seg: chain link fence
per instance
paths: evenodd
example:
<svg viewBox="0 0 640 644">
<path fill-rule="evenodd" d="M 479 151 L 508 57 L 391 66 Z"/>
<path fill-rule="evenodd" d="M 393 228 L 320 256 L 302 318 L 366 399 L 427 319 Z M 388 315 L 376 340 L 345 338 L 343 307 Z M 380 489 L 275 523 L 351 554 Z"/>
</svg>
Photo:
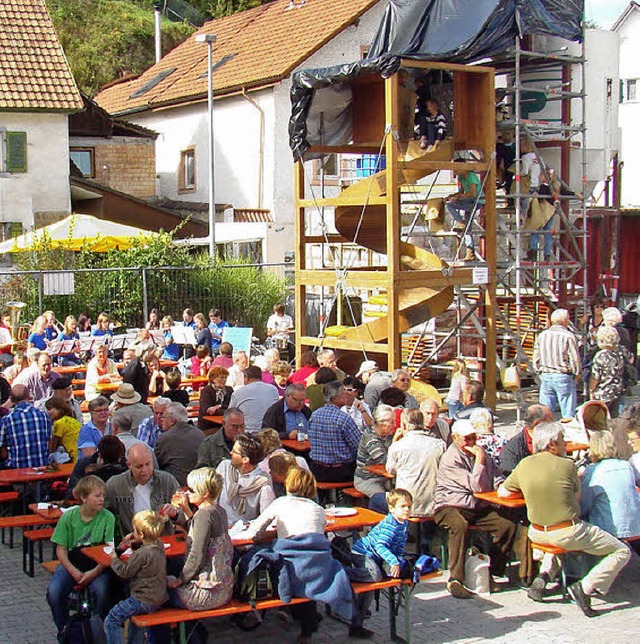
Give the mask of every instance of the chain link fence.
<svg viewBox="0 0 640 644">
<path fill-rule="evenodd" d="M 207 315 L 211 307 L 219 308 L 231 325 L 253 326 L 256 332 L 262 329 L 276 302 L 284 301 L 293 282 L 292 265 L 284 264 L 250 264 L 207 267 L 141 267 L 98 269 L 76 269 L 72 271 L 21 271 L 0 273 L 0 301 L 4 307 L 9 301 L 21 301 L 27 305 L 22 312 L 21 323 L 30 322 L 43 311 L 52 310 L 61 322 L 68 315 L 88 314 L 94 321 L 99 313 L 105 312 L 114 320 L 128 327 L 141 327 L 148 318 L 149 311 L 155 307 L 161 315 L 170 315 L 176 320 L 180 320 L 183 309 L 189 308 Z"/>
</svg>

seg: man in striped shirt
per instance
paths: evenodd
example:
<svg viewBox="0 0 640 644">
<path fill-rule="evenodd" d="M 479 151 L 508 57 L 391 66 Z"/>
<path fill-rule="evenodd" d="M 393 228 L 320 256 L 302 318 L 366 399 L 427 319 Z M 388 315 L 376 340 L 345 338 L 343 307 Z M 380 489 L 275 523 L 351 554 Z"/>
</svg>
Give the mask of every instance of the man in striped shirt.
<svg viewBox="0 0 640 644">
<path fill-rule="evenodd" d="M 565 309 L 557 309 L 551 315 L 551 327 L 539 334 L 535 342 L 533 357 L 533 368 L 540 376 L 541 382 L 539 396 L 539 402 L 554 411 L 559 407 L 563 418 L 574 418 L 577 401 L 576 377 L 580 374 L 581 365 L 576 336 L 568 329 L 569 319 L 569 312 Z"/>
</svg>

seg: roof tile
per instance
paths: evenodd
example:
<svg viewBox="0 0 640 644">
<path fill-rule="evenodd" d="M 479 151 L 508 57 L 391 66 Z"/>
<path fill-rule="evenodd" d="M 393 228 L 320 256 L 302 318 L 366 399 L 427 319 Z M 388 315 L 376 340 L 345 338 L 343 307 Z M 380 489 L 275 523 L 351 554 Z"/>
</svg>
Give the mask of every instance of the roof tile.
<svg viewBox="0 0 640 644">
<path fill-rule="evenodd" d="M 75 111 L 83 108 L 81 97 L 56 34 L 45 4 L 45 0 L 0 0 L 0 110 L 26 109 L 35 110 Z"/>
<path fill-rule="evenodd" d="M 188 39 L 137 78 L 105 88 L 94 98 L 104 109 L 115 114 L 144 110 L 156 106 L 178 103 L 207 96 L 207 45 L 195 41 L 195 35 L 211 33 L 217 37 L 213 50 L 214 65 L 224 57 L 231 57 L 214 72 L 214 93 L 218 95 L 232 92 L 244 87 L 255 87 L 285 78 L 302 62 L 376 4 L 380 0 L 307 0 L 302 4 L 297 0 L 295 8 L 290 9 L 290 0 L 274 0 L 269 3 L 207 23 Z M 131 98 L 134 93 L 163 71 L 170 68 L 177 69 L 144 94 Z"/>
</svg>

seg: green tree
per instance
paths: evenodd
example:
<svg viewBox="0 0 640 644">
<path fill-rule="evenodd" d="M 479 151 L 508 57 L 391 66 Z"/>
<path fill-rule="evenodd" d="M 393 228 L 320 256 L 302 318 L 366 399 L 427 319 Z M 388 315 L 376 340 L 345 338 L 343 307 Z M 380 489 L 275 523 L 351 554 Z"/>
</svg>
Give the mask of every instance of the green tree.
<svg viewBox="0 0 640 644">
<path fill-rule="evenodd" d="M 91 95 L 95 94 L 101 86 L 118 78 L 133 74 L 140 74 L 154 63 L 154 17 L 151 2 L 131 2 L 127 0 L 47 0 L 47 4 L 59 38 L 69 61 L 72 72 L 80 89 Z M 189 37 L 193 30 L 189 25 L 163 20 L 162 43 L 163 54 L 168 52 Z"/>
</svg>

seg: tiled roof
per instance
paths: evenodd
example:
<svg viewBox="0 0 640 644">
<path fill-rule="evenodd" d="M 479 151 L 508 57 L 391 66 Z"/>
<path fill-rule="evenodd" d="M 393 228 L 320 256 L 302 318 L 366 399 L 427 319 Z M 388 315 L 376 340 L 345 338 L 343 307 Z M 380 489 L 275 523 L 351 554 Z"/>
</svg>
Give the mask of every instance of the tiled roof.
<svg viewBox="0 0 640 644">
<path fill-rule="evenodd" d="M 217 40 L 213 48 L 214 77 L 214 93 L 218 95 L 232 92 L 243 88 L 256 87 L 278 81 L 290 74 L 292 70 L 381 0 L 305 0 L 295 0 L 295 8 L 290 8 L 290 0 L 274 0 L 269 3 L 233 15 L 208 22 L 187 40 L 136 79 L 113 85 L 100 92 L 94 99 L 104 108 L 113 114 L 144 110 L 158 106 L 184 102 L 205 96 L 207 91 L 207 44 L 196 42 L 195 37 L 198 33 L 216 35 Z M 154 85 L 144 93 L 139 92 L 146 85 Z"/>
<path fill-rule="evenodd" d="M 76 111 L 83 108 L 82 100 L 57 37 L 44 0 L 0 0 L 0 110 Z"/>
</svg>

